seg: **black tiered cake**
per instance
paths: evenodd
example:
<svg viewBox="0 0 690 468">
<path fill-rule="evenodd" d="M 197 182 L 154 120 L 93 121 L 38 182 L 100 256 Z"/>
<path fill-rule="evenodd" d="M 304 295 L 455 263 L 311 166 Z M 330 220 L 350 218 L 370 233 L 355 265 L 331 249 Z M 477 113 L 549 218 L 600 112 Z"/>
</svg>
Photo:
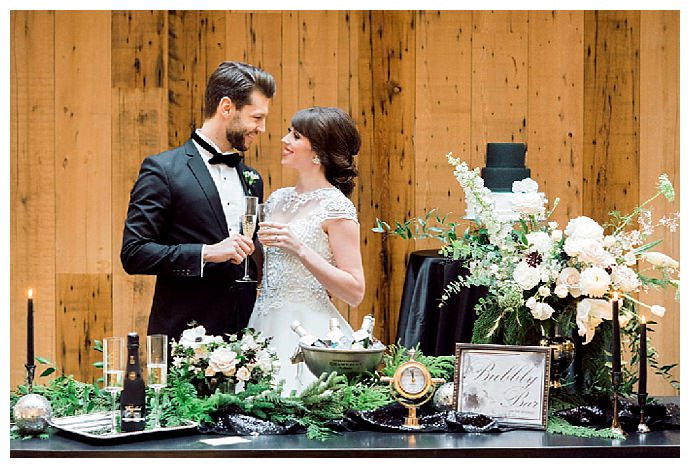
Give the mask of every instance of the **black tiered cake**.
<svg viewBox="0 0 690 468">
<path fill-rule="evenodd" d="M 523 143 L 487 143 L 486 167 L 480 171 L 486 187 L 493 192 L 512 192 L 512 183 L 530 177 L 530 169 L 525 167 L 525 161 L 526 145 Z"/>
</svg>

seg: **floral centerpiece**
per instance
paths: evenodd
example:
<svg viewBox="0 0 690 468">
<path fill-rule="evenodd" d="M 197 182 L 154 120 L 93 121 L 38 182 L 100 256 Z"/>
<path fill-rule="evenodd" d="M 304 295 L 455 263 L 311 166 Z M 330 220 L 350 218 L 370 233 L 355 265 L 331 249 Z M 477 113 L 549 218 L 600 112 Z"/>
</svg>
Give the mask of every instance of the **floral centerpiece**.
<svg viewBox="0 0 690 468">
<path fill-rule="evenodd" d="M 621 332 L 628 335 L 629 350 L 634 352 L 639 345 L 638 330 L 639 318 L 647 311 L 658 317 L 664 316 L 665 308 L 661 305 L 648 305 L 638 299 L 636 294 L 652 288 L 678 287 L 679 262 L 664 254 L 653 250 L 661 241 L 649 241 L 655 229 L 661 227 L 674 231 L 678 225 L 678 214 L 652 222 L 652 212 L 645 206 L 661 195 L 670 201 L 674 199 L 674 188 L 665 174 L 660 177 L 656 194 L 627 215 L 614 212 L 609 222 L 603 225 L 586 216 L 574 217 L 563 229 L 549 219 L 558 204 L 557 198 L 550 210 L 535 181 L 527 179 L 513 183 L 513 202 L 516 220 L 506 220 L 496 216 L 492 199 L 477 169 L 473 170 L 450 153 L 447 157 L 475 215 L 476 226 L 465 231 L 464 235 L 457 235 L 458 224 L 436 216 L 434 226 L 431 211 L 426 218 L 397 223 L 394 229 L 380 220 L 374 231 L 392 233 L 408 238 L 436 237 L 443 242 L 442 254 L 465 261 L 470 273 L 447 286 L 441 304 L 462 287 L 485 286 L 489 293 L 476 305 L 477 318 L 473 331 L 473 342 L 528 345 L 537 345 L 554 336 L 575 339 L 585 355 L 585 366 L 589 366 L 589 388 L 602 390 L 611 385 L 607 368 L 612 313 L 611 300 L 615 291 L 624 298 L 620 312 Z M 674 366 L 661 366 L 656 360 L 657 352 L 650 347 L 650 364 L 674 384 L 669 371 Z M 628 393 L 636 377 L 629 369 L 626 382 Z"/>
<path fill-rule="evenodd" d="M 184 331 L 179 341 L 172 340 L 171 345 L 172 370 L 177 373 L 178 378 L 188 381 L 193 384 L 201 395 L 211 395 L 217 388 L 226 393 L 242 392 L 248 383 L 270 383 L 280 368 L 280 362 L 275 352 L 270 346 L 271 338 L 263 337 L 261 333 L 250 328 L 244 330 L 240 339 L 235 334 L 224 337 L 207 335 L 204 326 L 196 326 Z"/>
</svg>

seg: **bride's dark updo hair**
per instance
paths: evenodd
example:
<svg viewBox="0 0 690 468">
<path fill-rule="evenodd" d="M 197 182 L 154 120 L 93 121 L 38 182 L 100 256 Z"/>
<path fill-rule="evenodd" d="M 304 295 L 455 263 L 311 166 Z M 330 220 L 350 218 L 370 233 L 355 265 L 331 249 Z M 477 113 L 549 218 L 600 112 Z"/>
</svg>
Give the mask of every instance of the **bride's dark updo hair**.
<svg viewBox="0 0 690 468">
<path fill-rule="evenodd" d="M 358 154 L 361 144 L 361 140 L 352 118 L 339 108 L 331 107 L 312 107 L 296 112 L 291 121 L 292 127 L 298 132 L 306 136 L 324 169 L 327 180 L 348 197 L 352 192 L 354 187 L 354 178 L 358 175 L 354 160 L 354 156 Z"/>
</svg>

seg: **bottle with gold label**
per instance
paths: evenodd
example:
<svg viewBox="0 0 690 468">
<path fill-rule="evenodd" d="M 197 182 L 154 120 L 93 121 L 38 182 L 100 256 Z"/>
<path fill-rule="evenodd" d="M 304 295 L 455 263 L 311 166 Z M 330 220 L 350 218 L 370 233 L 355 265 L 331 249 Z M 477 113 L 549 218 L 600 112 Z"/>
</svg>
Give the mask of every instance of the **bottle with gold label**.
<svg viewBox="0 0 690 468">
<path fill-rule="evenodd" d="M 139 338 L 137 333 L 129 333 L 127 339 L 127 359 L 124 384 L 120 399 L 121 432 L 126 432 L 143 431 L 145 428 L 145 384 L 141 374 L 141 369 L 139 361 Z"/>
</svg>

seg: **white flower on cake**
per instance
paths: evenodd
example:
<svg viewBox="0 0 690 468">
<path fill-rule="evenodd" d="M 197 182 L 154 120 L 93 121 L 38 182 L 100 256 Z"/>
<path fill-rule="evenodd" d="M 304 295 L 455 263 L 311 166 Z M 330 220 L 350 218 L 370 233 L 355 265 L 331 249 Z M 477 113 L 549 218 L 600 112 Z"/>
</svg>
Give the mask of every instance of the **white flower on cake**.
<svg viewBox="0 0 690 468">
<path fill-rule="evenodd" d="M 545 206 L 547 201 L 542 194 L 534 192 L 535 193 L 515 193 L 512 200 L 513 208 L 518 214 L 527 216 L 531 215 L 540 216 L 544 214 L 546 209 Z"/>
<path fill-rule="evenodd" d="M 530 178 L 526 178 L 519 181 L 514 181 L 512 184 L 512 193 L 538 193 L 538 183 Z"/>
<path fill-rule="evenodd" d="M 610 275 L 603 269 L 599 267 L 589 267 L 580 273 L 580 286 L 582 294 L 592 297 L 602 297 L 609 291 L 609 287 L 611 283 Z"/>
</svg>

